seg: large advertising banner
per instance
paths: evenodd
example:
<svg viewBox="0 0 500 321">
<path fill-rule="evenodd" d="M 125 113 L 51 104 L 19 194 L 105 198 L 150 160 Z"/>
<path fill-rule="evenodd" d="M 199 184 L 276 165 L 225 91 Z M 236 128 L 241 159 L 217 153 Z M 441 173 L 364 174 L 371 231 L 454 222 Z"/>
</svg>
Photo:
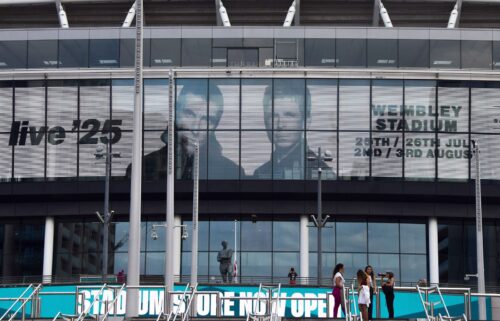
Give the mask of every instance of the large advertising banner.
<svg viewBox="0 0 500 321">
<path fill-rule="evenodd" d="M 125 314 L 126 290 L 119 292 L 120 286 L 109 287 L 101 292 L 101 286 L 49 285 L 43 287 L 39 295 L 41 304 L 40 317 L 45 318 L 52 318 L 59 312 L 66 315 L 77 315 L 84 311 L 91 315 L 102 315 L 109 311 L 110 315 L 122 316 Z M 263 291 L 259 292 L 259 286 L 224 285 L 202 285 L 198 286 L 199 293 L 196 298 L 196 312 L 198 317 L 213 317 L 218 315 L 226 317 L 244 317 L 249 313 L 264 313 L 267 302 L 263 298 L 267 297 L 267 292 Z M 284 286 L 279 293 L 279 300 L 273 300 L 272 310 L 282 317 L 295 318 L 333 318 L 333 311 L 334 299 L 329 288 Z M 416 290 L 395 291 L 395 318 L 421 318 L 425 316 L 419 296 Z M 139 316 L 152 317 L 156 316 L 162 311 L 165 300 L 163 287 L 145 287 L 140 289 L 139 304 Z M 464 293 L 457 294 L 442 294 L 451 316 L 458 316 L 464 314 Z M 0 288 L 0 313 L 4 313 L 17 297 L 21 295 L 25 288 L 19 287 Z M 173 308 L 182 313 L 186 307 L 183 297 L 184 286 L 176 284 L 175 289 L 179 294 L 172 295 Z M 388 318 L 384 294 L 380 294 L 381 318 Z M 478 304 L 477 297 L 472 297 L 472 319 L 478 319 Z M 487 299 L 488 320 L 491 320 L 491 299 Z M 26 307 L 27 317 L 31 316 L 31 301 Z M 444 312 L 443 306 L 435 308 L 435 314 Z M 432 293 L 429 299 L 433 301 L 440 301 Z M 27 292 L 24 297 L 28 296 L 31 292 Z M 12 297 L 12 301 L 4 300 Z M 277 291 L 273 298 L 278 297 Z M 263 300 L 257 302 L 258 297 Z M 377 305 L 376 301 L 372 304 Z"/>
<path fill-rule="evenodd" d="M 473 86 L 462 82 L 417 80 L 317 79 L 283 78 L 269 79 L 184 79 L 175 82 L 176 174 L 177 179 L 192 179 L 193 140 L 198 140 L 200 148 L 200 179 L 302 180 L 315 178 L 317 164 L 309 160 L 315 158 L 319 148 L 333 157 L 333 161 L 321 162 L 325 179 L 374 177 L 416 179 L 466 179 L 470 177 L 471 139 L 479 139 L 485 152 L 483 163 L 485 179 L 500 179 L 500 173 L 496 168 L 500 155 L 495 143 L 500 131 L 500 94 L 497 88 L 488 83 Z M 0 141 L 5 148 L 0 158 L 0 180 L 31 180 L 80 178 L 85 179 L 105 176 L 105 163 L 96 161 L 96 147 L 111 142 L 112 153 L 120 153 L 120 159 L 112 163 L 111 176 L 126 179 L 130 174 L 133 107 L 133 85 L 131 80 L 105 80 L 24 81 L 14 82 L 14 88 L 0 87 Z M 164 179 L 166 167 L 166 133 L 168 113 L 168 81 L 163 79 L 146 79 L 144 87 L 144 180 Z M 480 85 L 492 88 L 475 88 Z"/>
</svg>

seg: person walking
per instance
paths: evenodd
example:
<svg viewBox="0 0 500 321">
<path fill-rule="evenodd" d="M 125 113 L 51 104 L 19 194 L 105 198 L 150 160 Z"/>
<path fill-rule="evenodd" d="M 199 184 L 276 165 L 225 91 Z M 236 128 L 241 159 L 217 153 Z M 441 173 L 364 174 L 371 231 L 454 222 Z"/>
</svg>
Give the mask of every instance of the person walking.
<svg viewBox="0 0 500 321">
<path fill-rule="evenodd" d="M 358 270 L 357 274 L 358 292 L 358 305 L 360 313 L 361 319 L 363 321 L 368 321 L 368 308 L 371 302 L 370 299 L 370 290 L 368 284 L 368 275 L 362 270 Z"/>
<path fill-rule="evenodd" d="M 298 275 L 294 269 L 294 267 L 291 267 L 289 273 L 288 272 L 289 284 L 291 285 L 295 285 L 296 283 L 296 279 L 298 276 Z"/>
<path fill-rule="evenodd" d="M 389 316 L 389 318 L 394 318 L 394 301 L 395 297 L 394 292 L 394 287 L 395 281 L 394 274 L 391 272 L 387 272 L 384 277 L 385 281 L 382 286 L 382 290 L 386 298 L 386 303 Z"/>
<path fill-rule="evenodd" d="M 333 289 L 332 294 L 334 298 L 334 308 L 333 313 L 334 311 L 333 317 L 336 318 L 338 317 L 338 310 L 340 305 L 344 314 L 345 314 L 344 290 L 345 279 L 343 278 L 344 266 L 342 263 L 338 263 L 335 267 L 333 271 Z"/>
<path fill-rule="evenodd" d="M 377 288 L 377 284 L 375 274 L 373 269 L 371 265 L 367 265 L 364 270 L 367 275 L 368 279 L 367 280 L 370 292 L 370 301 L 371 303 L 368 308 L 368 320 L 372 320 L 373 316 L 373 298 L 374 294 L 376 294 L 378 290 Z"/>
</svg>

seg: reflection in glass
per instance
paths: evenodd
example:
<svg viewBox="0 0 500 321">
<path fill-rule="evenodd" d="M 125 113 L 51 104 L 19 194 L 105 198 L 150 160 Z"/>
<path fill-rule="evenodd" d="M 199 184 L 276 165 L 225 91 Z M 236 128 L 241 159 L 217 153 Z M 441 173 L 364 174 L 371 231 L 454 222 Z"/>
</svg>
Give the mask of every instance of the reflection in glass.
<svg viewBox="0 0 500 321">
<path fill-rule="evenodd" d="M 165 266 L 165 252 L 147 252 L 146 255 L 146 263 L 145 261 L 146 269 L 146 274 L 149 275 L 163 275 L 165 272 L 164 268 Z"/>
<path fill-rule="evenodd" d="M 298 221 L 273 221 L 273 251 L 299 251 L 299 241 L 300 227 Z"/>
<path fill-rule="evenodd" d="M 327 252 L 335 252 L 335 223 L 331 222 L 327 222 L 325 226 L 322 231 L 322 251 Z M 317 252 L 317 229 L 313 227 L 309 229 L 309 251 L 313 252 Z"/>
<path fill-rule="evenodd" d="M 368 264 L 372 266 L 375 270 L 375 273 L 382 273 L 391 272 L 393 273 L 397 281 L 400 276 L 399 261 L 399 254 L 368 254 Z M 378 281 L 378 282 L 380 286 L 380 281 Z"/>
<path fill-rule="evenodd" d="M 235 234 L 234 229 L 235 224 L 234 220 L 221 221 L 217 220 L 212 220 L 210 223 L 210 251 L 219 251 L 222 247 L 221 242 L 225 240 L 228 244 L 228 248 L 234 249 L 234 238 Z M 239 221 L 236 225 L 238 230 L 236 234 L 240 236 L 240 225 Z M 238 251 L 241 247 L 241 244 L 238 245 Z"/>
<path fill-rule="evenodd" d="M 28 43 L 28 68 L 55 68 L 59 65 L 58 56 L 58 40 L 29 40 Z"/>
<path fill-rule="evenodd" d="M 198 223 L 198 247 L 200 251 L 209 251 L 209 220 L 200 220 Z M 193 237 L 188 237 L 187 239 L 183 239 L 181 244 L 183 252 L 191 251 L 192 246 L 191 242 Z M 185 220 L 182 224 L 186 225 L 189 235 L 192 235 L 192 220 Z"/>
<path fill-rule="evenodd" d="M 421 279 L 427 279 L 427 259 L 426 255 L 410 255 L 402 254 L 400 258 L 401 262 L 401 281 L 403 286 L 405 282 L 406 283 L 414 283 L 410 285 L 413 285 Z"/>
<path fill-rule="evenodd" d="M 339 261 L 336 261 L 336 257 L 335 253 L 327 253 L 323 252 L 322 257 L 322 275 L 324 279 L 333 277 L 332 273 L 334 268 L 337 263 L 343 263 Z M 312 278 L 317 277 L 317 253 L 309 253 L 309 277 Z M 299 275 L 300 278 L 300 271 L 298 271 Z"/>
<path fill-rule="evenodd" d="M 430 54 L 431 68 L 460 68 L 460 40 L 430 40 Z"/>
<path fill-rule="evenodd" d="M 60 39 L 58 43 L 59 45 L 59 68 L 87 68 L 89 64 L 89 39 Z"/>
<path fill-rule="evenodd" d="M 336 222 L 336 230 L 337 252 L 367 252 L 367 228 L 366 223 L 362 222 Z"/>
<path fill-rule="evenodd" d="M 399 223 L 374 223 L 368 222 L 368 251 L 376 253 L 399 253 Z"/>
<path fill-rule="evenodd" d="M 300 274 L 299 267 L 299 252 L 289 253 L 277 252 L 273 252 L 273 265 L 272 276 L 279 278 L 286 278 L 291 267 L 294 267 L 298 274 L 299 272 Z"/>
<path fill-rule="evenodd" d="M 204 276 L 209 276 L 209 268 L 208 264 L 209 260 L 209 252 L 198 252 L 198 277 L 204 280 Z M 191 275 L 191 252 L 182 252 L 181 259 L 181 274 L 184 276 Z"/>
<path fill-rule="evenodd" d="M 256 276 L 269 277 L 272 273 L 272 257 L 271 252 L 241 252 L 241 275 L 244 277 L 251 277 Z"/>
<path fill-rule="evenodd" d="M 148 221 L 147 223 L 146 236 L 147 240 L 146 247 L 146 251 L 159 251 L 163 253 L 163 257 L 165 254 L 166 233 L 165 222 L 163 221 Z M 156 233 L 153 233 L 153 227 L 154 229 Z"/>
<path fill-rule="evenodd" d="M 255 222 L 249 221 L 241 221 L 241 251 L 272 251 L 272 221 L 261 221 L 259 220 Z"/>
<path fill-rule="evenodd" d="M 360 268 L 363 269 L 367 264 L 367 253 L 337 253 L 336 258 L 336 263 L 344 263 L 344 277 L 346 280 L 355 278 L 356 273 Z"/>
<path fill-rule="evenodd" d="M 90 39 L 89 62 L 89 67 L 119 67 L 119 39 Z"/>
<path fill-rule="evenodd" d="M 400 249 L 401 253 L 419 253 L 426 254 L 426 228 L 425 224 L 418 224 L 400 223 Z"/>
<path fill-rule="evenodd" d="M 429 68 L 429 40 L 419 39 L 399 39 L 399 67 Z"/>
</svg>

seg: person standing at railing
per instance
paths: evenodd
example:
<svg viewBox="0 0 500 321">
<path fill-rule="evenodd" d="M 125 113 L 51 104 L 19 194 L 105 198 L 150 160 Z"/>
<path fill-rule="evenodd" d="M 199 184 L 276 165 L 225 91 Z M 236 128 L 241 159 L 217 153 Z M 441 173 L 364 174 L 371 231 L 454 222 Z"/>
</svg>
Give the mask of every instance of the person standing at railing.
<svg viewBox="0 0 500 321">
<path fill-rule="evenodd" d="M 298 276 L 298 275 L 292 266 L 288 274 L 289 282 L 290 285 L 295 285 L 296 283 L 296 279 Z"/>
<path fill-rule="evenodd" d="M 368 321 L 368 308 L 371 302 L 370 299 L 370 289 L 368 285 L 368 275 L 362 270 L 358 270 L 357 274 L 358 294 L 358 306 L 360 311 L 361 319 L 363 321 Z"/>
<path fill-rule="evenodd" d="M 333 289 L 332 294 L 334 298 L 334 315 L 333 313 L 334 318 L 338 318 L 338 311 L 340 305 L 344 314 L 346 313 L 345 308 L 344 294 L 344 290 L 345 280 L 343 276 L 344 269 L 344 265 L 342 263 L 338 263 L 335 267 L 333 271 Z"/>
<path fill-rule="evenodd" d="M 382 290 L 386 298 L 386 303 L 389 316 L 389 318 L 394 318 L 394 298 L 395 300 L 394 289 L 395 281 L 394 274 L 391 272 L 387 272 L 383 277 L 383 281 Z"/>
<path fill-rule="evenodd" d="M 372 302 L 372 304 L 369 305 L 368 310 L 368 320 L 372 320 L 373 316 L 373 295 L 377 293 L 377 286 L 375 274 L 373 269 L 371 265 L 367 265 L 364 270 L 367 275 L 368 279 L 367 280 L 370 292 L 370 302 Z"/>
</svg>

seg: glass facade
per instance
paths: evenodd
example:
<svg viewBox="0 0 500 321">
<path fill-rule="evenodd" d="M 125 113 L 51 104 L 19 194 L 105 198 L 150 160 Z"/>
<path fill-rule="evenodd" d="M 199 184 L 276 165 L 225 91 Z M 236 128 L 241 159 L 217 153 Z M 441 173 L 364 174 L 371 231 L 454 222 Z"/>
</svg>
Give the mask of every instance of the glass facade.
<svg viewBox="0 0 500 321">
<path fill-rule="evenodd" d="M 485 155 L 483 159 L 484 179 L 499 180 L 500 176 L 497 166 L 500 154 L 494 143 L 500 133 L 500 116 L 497 103 L 500 98 L 498 82 L 469 82 L 459 81 L 267 78 L 245 79 L 192 79 L 184 78 L 176 80 L 177 179 L 192 179 L 193 149 L 191 138 L 200 142 L 200 178 L 228 180 L 294 180 L 315 179 L 317 164 L 308 160 L 316 155 L 319 147 L 333 156 L 332 161 L 322 163 L 325 180 L 346 179 L 467 180 L 475 176 L 471 171 L 471 139 L 480 139 Z M 110 135 L 113 149 L 121 154 L 120 162 L 112 166 L 113 179 L 126 179 L 130 174 L 133 109 L 133 81 L 125 79 L 17 81 L 0 83 L 0 98 L 3 103 L 0 137 L 9 151 L 1 157 L 2 180 L 86 180 L 103 178 L 104 164 L 96 166 L 94 153 L 97 144 L 105 144 Z M 168 81 L 164 79 L 146 79 L 144 87 L 144 180 L 164 179 L 166 164 L 166 126 L 168 110 Z"/>
<path fill-rule="evenodd" d="M 480 69 L 485 70 L 498 69 L 500 65 L 499 53 L 500 41 L 466 39 L 462 40 L 440 39 L 426 39 L 342 38 L 320 37 L 312 30 L 313 37 L 277 38 L 270 37 L 262 38 L 144 38 L 144 67 L 294 67 L 298 66 L 340 68 L 371 68 Z M 0 40 L 0 69 L 51 68 L 102 68 L 133 67 L 134 39 L 122 38 L 97 39 L 76 37 L 72 39 L 68 33 L 63 39 L 37 40 Z"/>
</svg>

